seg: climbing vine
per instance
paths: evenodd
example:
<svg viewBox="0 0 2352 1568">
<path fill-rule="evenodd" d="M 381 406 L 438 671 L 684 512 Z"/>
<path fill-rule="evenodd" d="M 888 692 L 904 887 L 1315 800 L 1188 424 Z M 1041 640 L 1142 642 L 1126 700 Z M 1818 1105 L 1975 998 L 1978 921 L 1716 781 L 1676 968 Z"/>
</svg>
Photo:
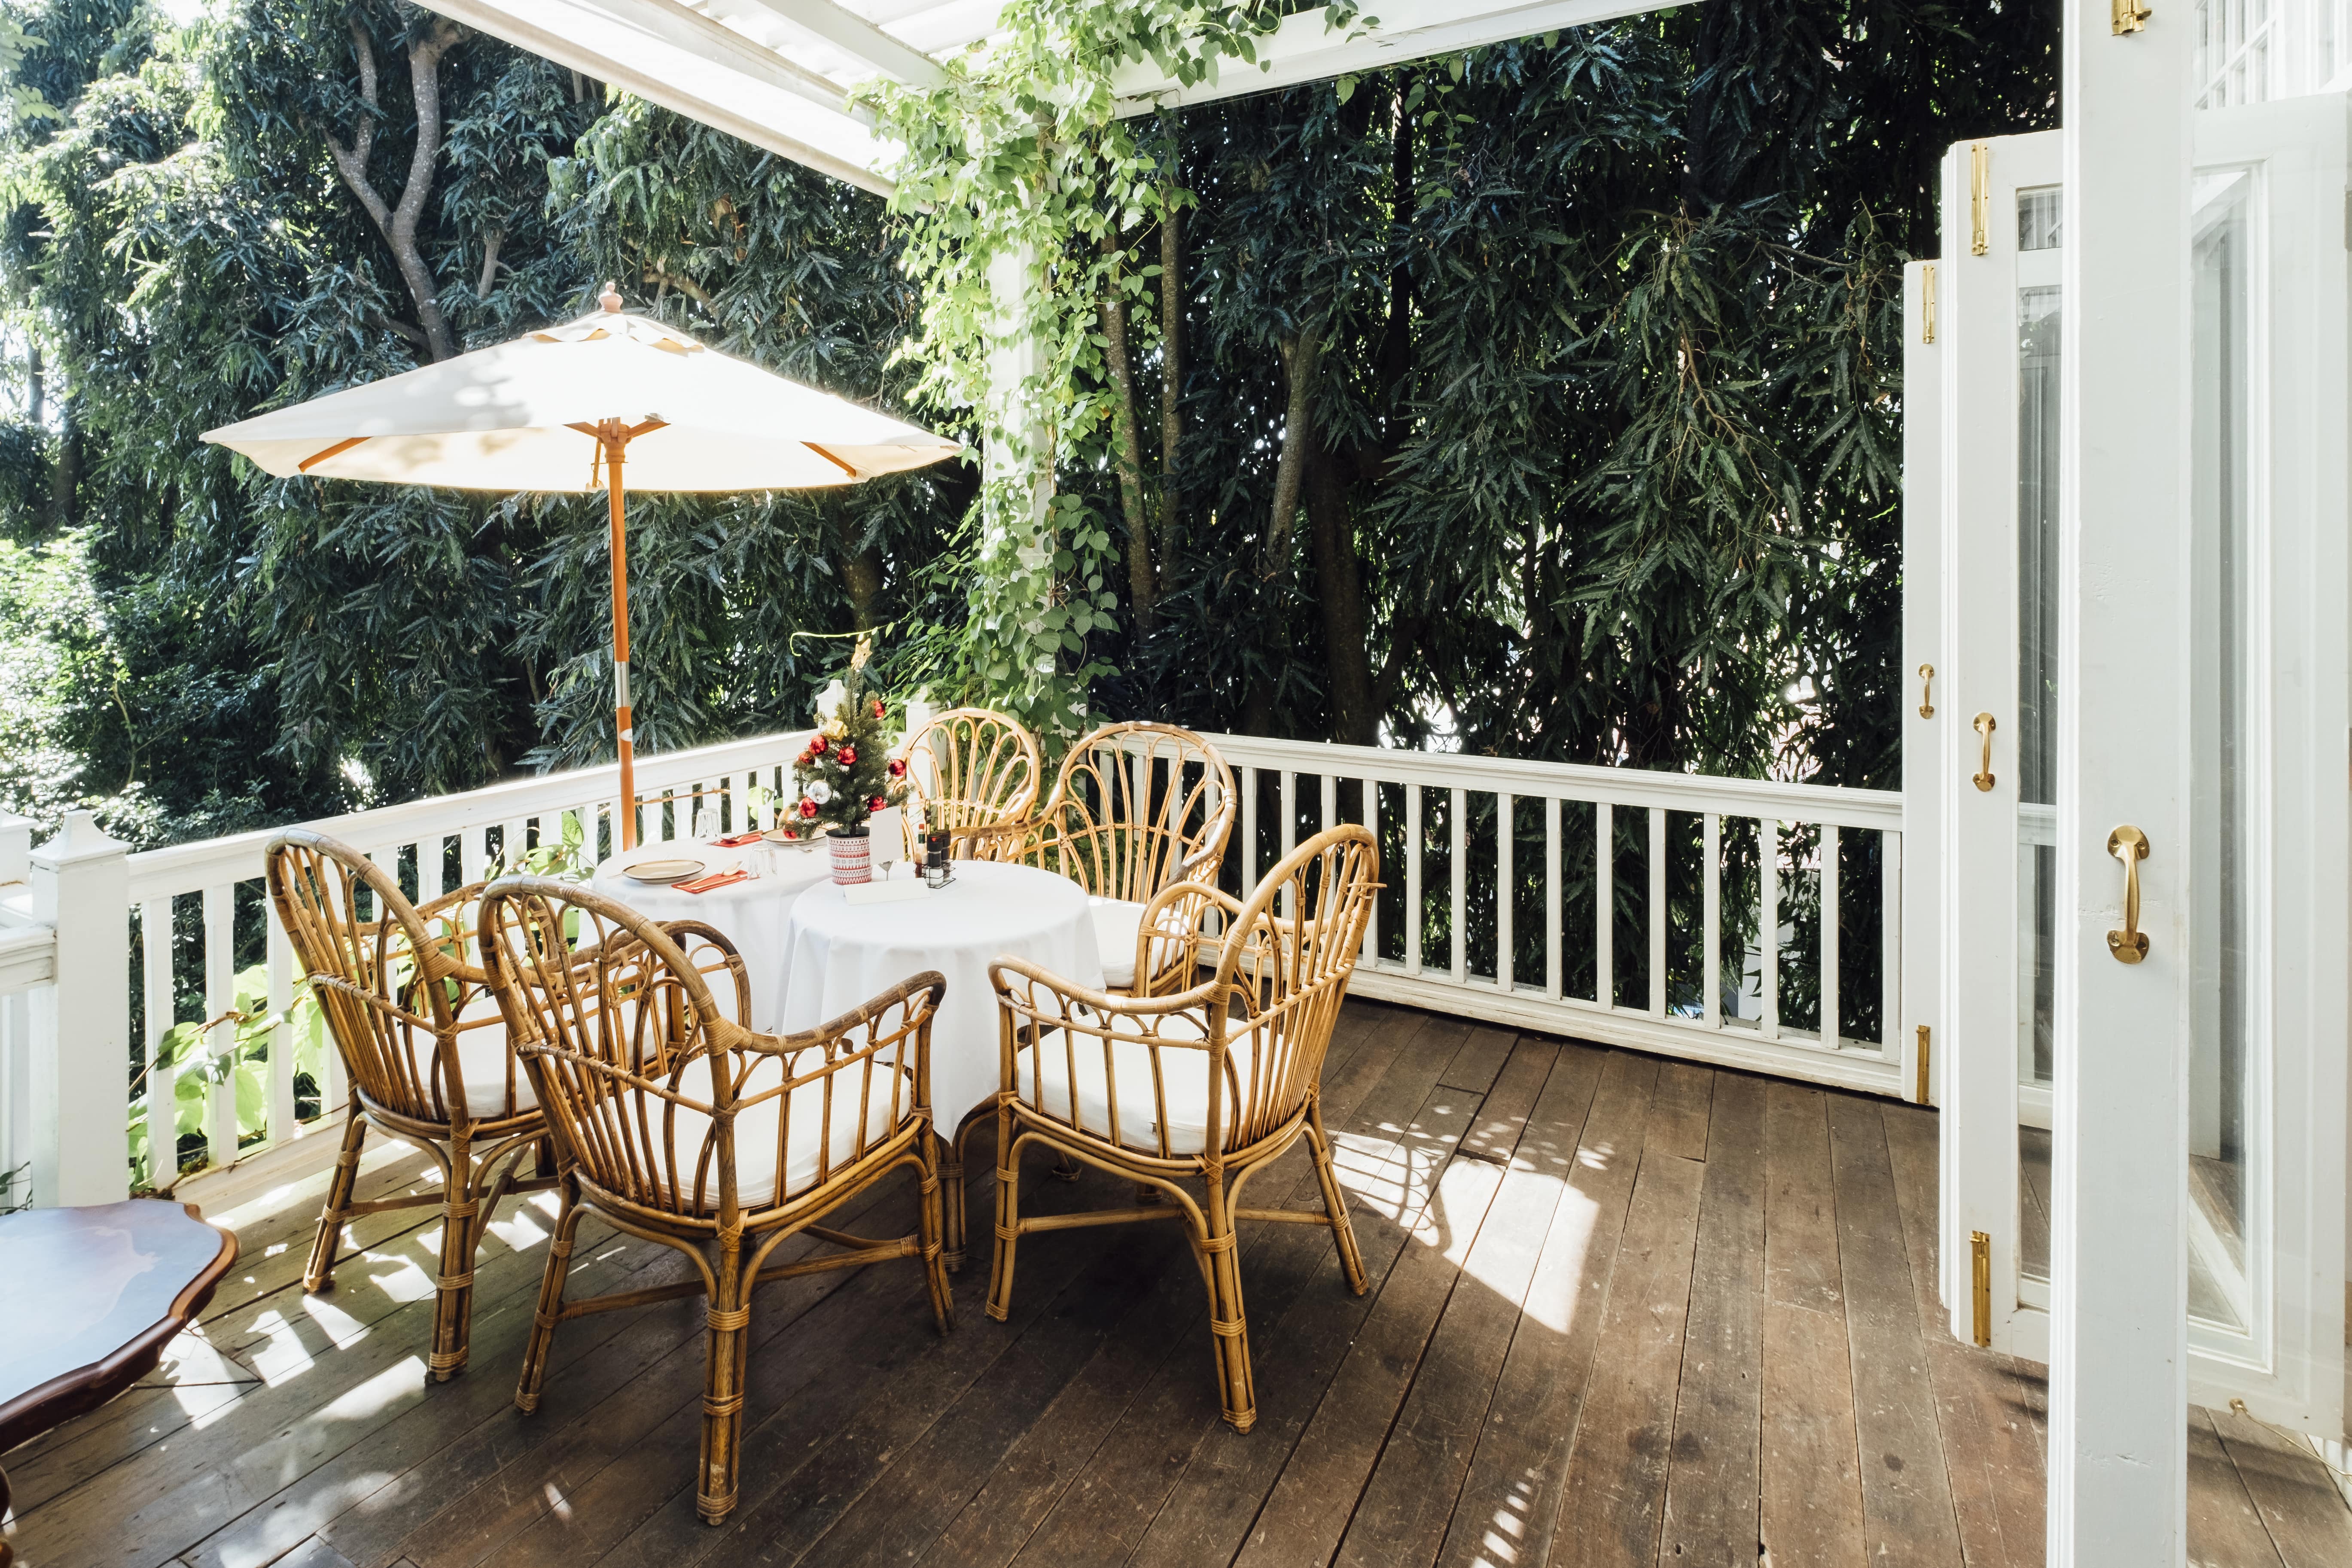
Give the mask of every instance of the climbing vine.
<svg viewBox="0 0 2352 1568">
<path fill-rule="evenodd" d="M 941 81 L 928 87 L 882 81 L 865 91 L 886 133 L 903 143 L 891 206 L 908 226 L 901 264 L 923 289 L 919 325 L 899 352 L 923 367 L 920 394 L 969 414 L 987 454 L 982 487 L 972 521 L 968 679 L 993 701 L 1052 733 L 1083 727 L 1090 681 L 1112 671 L 1099 650 L 1118 615 L 1118 554 L 1109 521 L 1084 496 L 1053 488 L 1055 465 L 1117 464 L 1104 301 L 1142 302 L 1160 272 L 1130 247 L 1142 230 L 1192 202 L 1162 166 L 1168 152 L 1146 139 L 1152 121 L 1115 90 L 1120 68 L 1150 60 L 1165 79 L 1198 83 L 1224 58 L 1247 67 L 1280 14 L 1266 4 L 1181 4 L 1172 0 L 1013 0 L 991 39 L 944 63 Z M 1159 344 L 1151 311 L 1135 309 L 1123 353 L 1142 359 Z"/>
</svg>

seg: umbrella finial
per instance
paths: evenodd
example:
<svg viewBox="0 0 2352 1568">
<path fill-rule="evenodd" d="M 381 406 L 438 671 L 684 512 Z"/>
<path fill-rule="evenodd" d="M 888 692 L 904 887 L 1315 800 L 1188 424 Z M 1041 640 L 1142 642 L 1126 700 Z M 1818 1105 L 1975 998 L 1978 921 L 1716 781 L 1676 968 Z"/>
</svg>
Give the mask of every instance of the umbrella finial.
<svg viewBox="0 0 2352 1568">
<path fill-rule="evenodd" d="M 616 314 L 622 310 L 623 301 L 614 280 L 607 280 L 599 297 L 599 302 L 604 311 Z"/>
</svg>

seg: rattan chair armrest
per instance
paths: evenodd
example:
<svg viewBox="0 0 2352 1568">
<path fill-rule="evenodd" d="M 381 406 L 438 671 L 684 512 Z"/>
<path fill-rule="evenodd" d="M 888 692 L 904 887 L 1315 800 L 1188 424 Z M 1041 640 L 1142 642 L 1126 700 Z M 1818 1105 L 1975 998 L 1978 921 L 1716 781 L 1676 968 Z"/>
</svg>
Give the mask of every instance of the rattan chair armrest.
<svg viewBox="0 0 2352 1568">
<path fill-rule="evenodd" d="M 782 1037 L 728 1024 L 723 1042 L 725 1048 L 788 1057 L 841 1037 L 887 1012 L 891 1008 L 927 990 L 932 993 L 929 1011 L 935 1014 L 946 989 L 945 976 L 936 971 L 927 971 L 909 977 L 849 1012 L 814 1026 Z"/>
<path fill-rule="evenodd" d="M 1010 955 L 1002 955 L 991 963 L 991 975 L 1002 1006 L 1009 1001 L 1009 993 L 1002 975 L 1014 973 L 1063 998 L 1107 1017 L 1149 1018 L 1204 1010 L 1226 989 L 1213 980 L 1164 997 L 1148 997 L 1121 994 L 1087 987 L 1034 963 Z M 1223 1046 L 1226 1041 L 1207 1039 L 1187 1040 L 1171 1038 L 1160 1043 L 1205 1049 Z"/>
</svg>

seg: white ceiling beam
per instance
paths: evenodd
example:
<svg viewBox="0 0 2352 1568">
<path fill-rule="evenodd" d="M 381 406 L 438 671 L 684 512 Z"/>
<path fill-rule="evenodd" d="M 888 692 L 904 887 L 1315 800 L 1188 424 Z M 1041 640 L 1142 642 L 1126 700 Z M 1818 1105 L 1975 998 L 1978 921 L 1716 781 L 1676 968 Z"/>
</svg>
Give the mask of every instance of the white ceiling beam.
<svg viewBox="0 0 2352 1568">
<path fill-rule="evenodd" d="M 894 185 L 877 171 L 892 151 L 862 119 L 847 111 L 844 89 L 673 0 L 419 0 L 425 7 L 861 188 L 887 195 Z"/>
<path fill-rule="evenodd" d="M 1215 60 L 1203 80 L 1186 87 L 1170 79 L 1150 59 L 1132 64 L 1114 73 L 1113 88 L 1122 117 L 1145 113 L 1160 107 L 1198 103 L 1354 74 L 1363 74 L 1488 45 L 1668 8 L 1678 0 L 1522 0 L 1514 3 L 1478 5 L 1477 0 L 1365 0 L 1361 14 L 1376 21 L 1352 30 L 1331 30 L 1328 7 L 1293 13 L 1271 35 L 1255 41 L 1256 63 L 1226 56 Z"/>
<path fill-rule="evenodd" d="M 929 57 L 830 0 L 751 0 L 756 5 L 820 38 L 877 71 L 907 84 L 926 89 L 940 86 L 945 75 Z"/>
</svg>

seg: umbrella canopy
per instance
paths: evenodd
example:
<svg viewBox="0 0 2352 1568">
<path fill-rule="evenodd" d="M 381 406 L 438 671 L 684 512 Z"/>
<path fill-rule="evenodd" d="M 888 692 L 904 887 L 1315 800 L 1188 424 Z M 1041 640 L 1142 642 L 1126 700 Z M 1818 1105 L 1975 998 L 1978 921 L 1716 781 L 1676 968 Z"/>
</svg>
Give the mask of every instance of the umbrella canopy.
<svg viewBox="0 0 2352 1568">
<path fill-rule="evenodd" d="M 827 487 L 927 465 L 961 450 L 957 443 L 718 352 L 660 322 L 609 309 L 508 342 L 210 431 L 203 438 L 240 452 L 270 473 L 505 491 L 585 491 L 604 489 L 598 430 L 607 420 L 645 430 L 627 443 L 628 484 L 635 489 L 717 491 Z"/>
<path fill-rule="evenodd" d="M 696 491 L 822 488 L 920 467 L 959 453 L 961 445 L 719 353 L 664 324 L 622 311 L 620 295 L 607 283 L 597 313 L 508 342 L 205 433 L 204 439 L 240 452 L 269 473 L 493 490 L 608 491 L 612 559 L 613 646 L 623 848 L 636 843 L 624 479 L 642 489 Z"/>
</svg>

